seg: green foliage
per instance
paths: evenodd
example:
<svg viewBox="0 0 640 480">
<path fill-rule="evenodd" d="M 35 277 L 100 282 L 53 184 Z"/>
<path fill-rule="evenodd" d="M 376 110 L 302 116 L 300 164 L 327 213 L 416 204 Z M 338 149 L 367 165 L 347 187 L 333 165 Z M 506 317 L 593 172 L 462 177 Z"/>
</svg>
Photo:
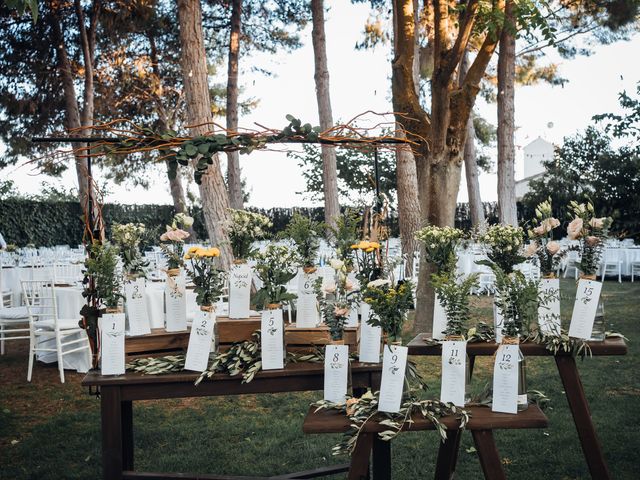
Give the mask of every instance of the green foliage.
<svg viewBox="0 0 640 480">
<path fill-rule="evenodd" d="M 355 198 L 362 198 L 363 203 L 371 203 L 375 189 L 375 180 L 374 157 L 373 152 L 362 149 L 338 149 L 336 151 L 336 159 L 338 183 L 338 193 L 342 203 L 349 202 L 353 203 Z M 297 161 L 306 184 L 306 193 L 311 200 L 321 200 L 323 196 L 323 185 L 321 147 L 317 145 L 310 145 L 304 144 L 301 152 L 289 152 L 287 156 Z M 388 198 L 395 198 L 397 189 L 395 152 L 380 149 L 378 170 L 380 194 L 385 194 Z"/>
<path fill-rule="evenodd" d="M 229 209 L 229 218 L 227 226 L 227 231 L 233 254 L 235 258 L 244 260 L 249 258 L 255 253 L 252 247 L 252 243 L 257 240 L 263 239 L 268 236 L 268 230 L 271 226 L 271 222 L 266 216 L 256 213 L 250 211 Z"/>
<path fill-rule="evenodd" d="M 522 228 L 509 225 L 492 225 L 481 239 L 488 247 L 487 255 L 490 261 L 507 274 L 511 273 L 515 265 L 519 264 L 526 260 L 520 253 L 523 245 L 524 232 Z"/>
<path fill-rule="evenodd" d="M 362 299 L 371 306 L 370 316 L 366 321 L 373 326 L 380 326 L 382 330 L 387 336 L 387 341 L 390 342 L 401 340 L 401 334 L 403 325 L 408 311 L 413 305 L 412 284 L 410 280 L 399 282 L 397 286 L 392 286 L 389 281 L 380 279 L 369 283 L 366 287 L 362 289 Z"/>
<path fill-rule="evenodd" d="M 114 245 L 107 243 L 103 244 L 96 242 L 89 247 L 89 255 L 85 261 L 85 268 L 83 272 L 85 276 L 83 297 L 88 297 L 94 299 L 99 306 L 101 304 L 108 308 L 117 308 L 120 299 L 123 297 L 122 290 L 122 278 L 121 274 L 118 270 L 118 261 L 119 249 Z M 91 284 L 88 279 L 92 280 Z"/>
<path fill-rule="evenodd" d="M 496 277 L 495 288 L 496 286 L 495 304 L 504 320 L 503 327 L 503 335 L 513 337 L 519 337 L 527 334 L 531 325 L 536 324 L 538 317 L 538 309 L 540 302 L 537 280 L 528 280 L 521 271 L 517 271 L 507 274 L 493 263 L 493 271 Z"/>
<path fill-rule="evenodd" d="M 436 271 L 441 274 L 449 274 L 455 269 L 456 263 L 456 249 L 460 241 L 464 237 L 464 232 L 456 228 L 449 227 L 427 226 L 416 232 L 415 237 L 424 245 L 425 253 L 425 261 L 432 264 L 436 267 Z"/>
<path fill-rule="evenodd" d="M 329 243 L 336 253 L 336 257 L 345 263 L 347 269 L 353 268 L 353 254 L 352 245 L 358 242 L 361 229 L 360 224 L 360 215 L 355 209 L 347 209 L 336 221 L 336 225 L 329 227 Z"/>
<path fill-rule="evenodd" d="M 295 277 L 297 273 L 297 267 L 300 261 L 296 253 L 288 247 L 280 245 L 271 244 L 267 246 L 264 252 L 254 253 L 253 258 L 257 261 L 254 270 L 264 285 L 256 292 L 254 299 L 257 308 L 262 309 L 266 309 L 269 304 L 280 304 L 287 303 L 296 298 L 296 294 L 288 293 L 286 287 L 287 283 Z"/>
<path fill-rule="evenodd" d="M 457 277 L 448 273 L 442 274 L 432 274 L 431 279 L 433 287 L 441 304 L 445 311 L 447 320 L 447 325 L 444 334 L 447 335 L 458 336 L 463 335 L 467 332 L 465 326 L 469 320 L 470 314 L 469 296 L 472 289 L 478 286 L 478 275 L 474 274 L 463 278 Z"/>
<path fill-rule="evenodd" d="M 316 222 L 309 218 L 298 213 L 294 213 L 289 224 L 286 229 L 282 232 L 282 236 L 291 239 L 294 243 L 303 266 L 311 266 L 315 265 L 317 255 L 320 245 L 320 239 L 323 235 L 324 223 Z"/>
<path fill-rule="evenodd" d="M 4 0 L 6 5 L 10 9 L 15 9 L 19 15 L 23 15 L 27 11 L 29 11 L 31 15 L 34 25 L 38 19 L 38 0 Z"/>
<path fill-rule="evenodd" d="M 195 286 L 196 302 L 199 306 L 205 307 L 214 305 L 218 300 L 222 294 L 226 279 L 225 272 L 217 267 L 215 258 L 220 255 L 220 251 L 214 247 L 206 249 L 195 247 L 191 247 L 185 256 L 186 261 L 190 259 L 191 269 L 186 269 L 186 273 Z"/>
<path fill-rule="evenodd" d="M 115 224 L 112 228 L 112 242 L 119 247 L 119 252 L 122 259 L 124 268 L 127 274 L 137 276 L 145 276 L 145 269 L 150 263 L 143 258 L 140 248 L 140 245 L 146 231 L 145 225 L 141 223 L 130 223 L 126 224 Z"/>
</svg>

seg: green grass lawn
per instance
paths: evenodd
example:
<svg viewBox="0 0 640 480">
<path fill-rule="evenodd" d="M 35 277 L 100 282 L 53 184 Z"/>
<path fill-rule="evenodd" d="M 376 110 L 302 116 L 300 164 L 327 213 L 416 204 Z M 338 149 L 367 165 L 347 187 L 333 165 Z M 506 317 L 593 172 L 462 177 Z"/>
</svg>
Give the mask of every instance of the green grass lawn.
<svg viewBox="0 0 640 480">
<path fill-rule="evenodd" d="M 134 408 L 136 470 L 180 471 L 254 475 L 270 475 L 343 462 L 345 458 L 331 457 L 331 448 L 337 437 L 325 435 L 308 436 L 301 433 L 301 424 L 309 403 L 321 397 L 321 392 L 306 393 L 136 402 Z M 82 375 L 67 372 L 67 384 L 59 384 L 56 366 L 35 365 L 33 383 L 26 383 L 26 346 L 9 343 L 7 356 L 0 357 L 0 479 L 83 479 L 100 477 L 101 470 L 99 401 L 79 385 Z M 629 354 L 625 357 L 599 357 L 577 361 L 594 420 L 614 479 L 638 479 L 640 405 L 639 346 L 637 340 L 640 329 L 640 282 L 634 284 L 606 281 L 603 293 L 609 329 L 624 333 L 629 340 Z M 496 437 L 508 477 L 516 479 L 587 479 L 589 475 L 553 359 L 535 357 L 528 360 L 529 387 L 545 392 L 552 402 L 547 412 L 551 426 L 546 430 L 498 431 Z M 415 479 L 432 477 L 439 439 L 434 432 L 404 433 L 392 443 L 394 479 Z M 470 434 L 464 433 L 457 471 L 458 479 L 476 479 L 482 476 Z M 439 397 L 439 358 L 416 358 L 429 383 L 433 397 Z M 490 380 L 489 358 L 478 358 L 472 388 L 479 389 Z M 475 297 L 475 318 L 489 320 L 491 312 L 489 297 Z M 563 280 L 563 310 L 569 317 L 575 283 Z"/>
</svg>

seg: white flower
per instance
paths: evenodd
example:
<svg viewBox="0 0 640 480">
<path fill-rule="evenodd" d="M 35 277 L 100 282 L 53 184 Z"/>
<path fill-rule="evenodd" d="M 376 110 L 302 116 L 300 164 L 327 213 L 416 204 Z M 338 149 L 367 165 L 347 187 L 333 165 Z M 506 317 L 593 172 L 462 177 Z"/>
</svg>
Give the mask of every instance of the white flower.
<svg viewBox="0 0 640 480">
<path fill-rule="evenodd" d="M 368 283 L 367 286 L 369 288 L 376 288 L 388 285 L 390 285 L 390 280 L 386 279 L 378 279 Z"/>
<path fill-rule="evenodd" d="M 330 265 L 335 271 L 339 270 L 344 266 L 344 262 L 338 259 L 334 259 L 336 258 L 330 260 Z"/>
</svg>

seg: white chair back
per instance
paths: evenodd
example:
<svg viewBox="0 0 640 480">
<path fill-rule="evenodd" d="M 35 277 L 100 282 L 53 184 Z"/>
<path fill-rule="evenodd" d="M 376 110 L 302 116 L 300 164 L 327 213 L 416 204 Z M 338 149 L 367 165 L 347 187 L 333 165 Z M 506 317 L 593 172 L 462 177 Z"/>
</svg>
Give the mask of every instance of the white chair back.
<svg viewBox="0 0 640 480">
<path fill-rule="evenodd" d="M 53 320 L 54 327 L 58 330 L 58 315 L 56 298 L 55 293 L 54 281 L 51 279 L 47 280 L 22 280 L 21 283 L 23 295 L 25 300 L 30 319 L 36 327 L 38 322 L 48 320 Z"/>
</svg>

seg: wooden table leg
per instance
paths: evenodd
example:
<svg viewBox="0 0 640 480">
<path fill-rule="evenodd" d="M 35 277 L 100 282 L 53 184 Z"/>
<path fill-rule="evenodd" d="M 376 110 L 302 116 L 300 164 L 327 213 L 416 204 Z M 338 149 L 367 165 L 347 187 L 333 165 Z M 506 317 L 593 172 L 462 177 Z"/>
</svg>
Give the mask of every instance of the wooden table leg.
<svg viewBox="0 0 640 480">
<path fill-rule="evenodd" d="M 475 363 L 476 357 L 475 355 L 468 355 L 469 359 L 469 376 L 471 380 L 471 376 L 472 378 Z"/>
<path fill-rule="evenodd" d="M 447 430 L 447 437 L 445 441 L 440 443 L 437 460 L 435 474 L 434 478 L 437 480 L 450 480 L 453 476 L 455 469 L 462 432 L 459 428 L 454 430 Z"/>
<path fill-rule="evenodd" d="M 391 480 L 391 442 L 381 440 L 377 434 L 374 437 L 373 443 L 372 468 L 374 480 Z"/>
<path fill-rule="evenodd" d="M 495 443 L 492 430 L 473 430 L 471 431 L 482 469 L 486 480 L 507 480 L 502 466 L 500 456 Z"/>
<path fill-rule="evenodd" d="M 122 429 L 123 463 L 123 469 L 129 471 L 134 471 L 134 450 L 133 427 L 133 418 L 132 401 L 121 401 Z"/>
<path fill-rule="evenodd" d="M 348 476 L 348 480 L 361 480 L 369 478 L 369 462 L 372 450 L 374 433 L 361 433 L 358 439 L 354 450 L 351 457 L 351 462 Z"/>
<path fill-rule="evenodd" d="M 122 480 L 123 462 L 122 416 L 120 388 L 117 386 L 102 386 L 101 391 L 101 413 L 102 435 L 102 456 L 103 478 L 106 480 Z"/>
<path fill-rule="evenodd" d="M 554 356 L 556 363 L 564 388 L 568 402 L 580 440 L 584 455 L 588 465 L 591 476 L 594 480 L 606 480 L 612 478 L 605 460 L 600 442 L 598 438 L 592 421 L 589 407 L 581 381 L 574 357 L 570 356 Z"/>
</svg>

